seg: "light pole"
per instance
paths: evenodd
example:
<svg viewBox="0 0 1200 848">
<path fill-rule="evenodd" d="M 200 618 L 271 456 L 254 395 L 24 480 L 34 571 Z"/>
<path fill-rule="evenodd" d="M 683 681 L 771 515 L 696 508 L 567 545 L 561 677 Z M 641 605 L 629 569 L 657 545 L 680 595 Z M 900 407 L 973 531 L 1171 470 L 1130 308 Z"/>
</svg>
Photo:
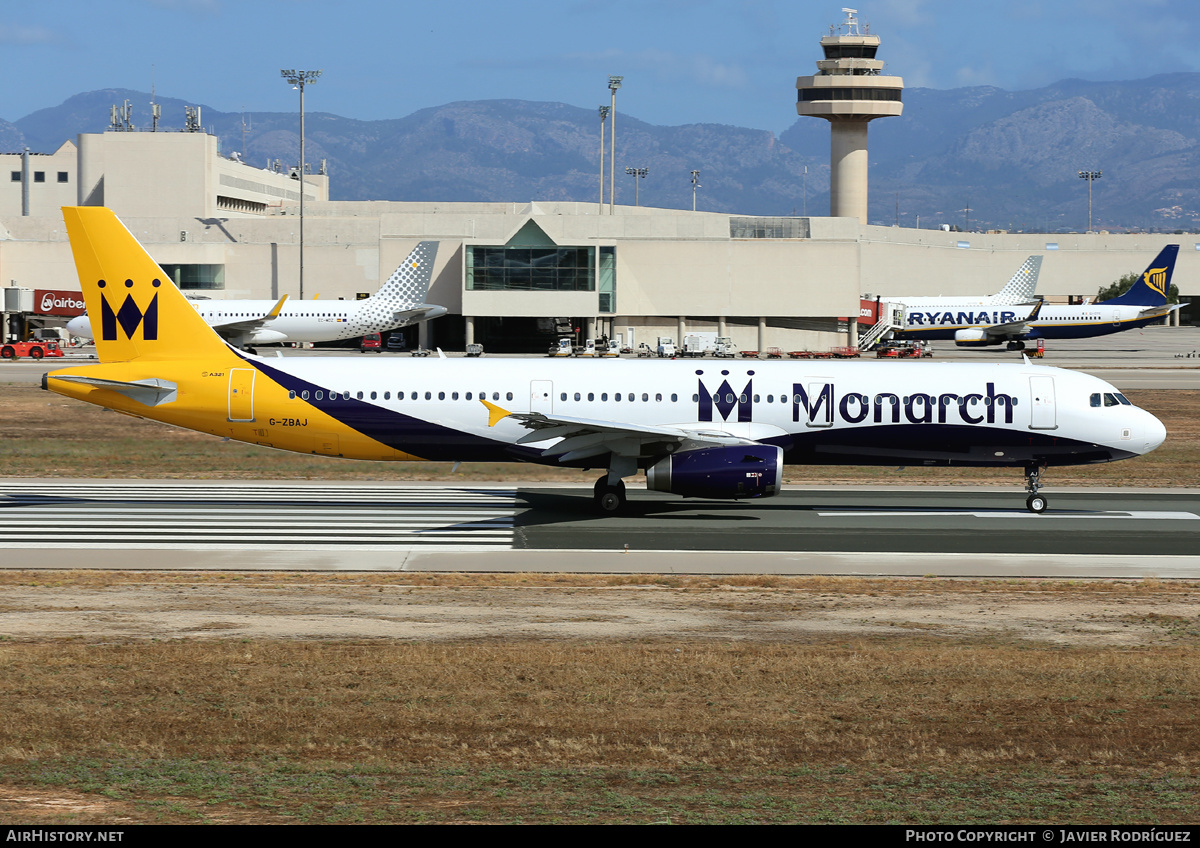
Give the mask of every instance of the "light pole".
<svg viewBox="0 0 1200 848">
<path fill-rule="evenodd" d="M 1088 233 L 1093 232 L 1092 201 L 1092 183 L 1103 176 L 1101 171 L 1086 171 L 1080 170 L 1078 173 L 1079 178 L 1087 180 L 1088 184 Z"/>
<path fill-rule="evenodd" d="M 610 134 L 610 215 L 615 214 L 615 117 L 616 113 L 615 106 L 616 91 L 621 87 L 623 76 L 615 76 L 609 75 L 609 87 L 611 94 L 610 115 L 611 119 Z"/>
<path fill-rule="evenodd" d="M 304 265 L 303 260 L 304 238 L 305 155 L 304 112 L 304 90 L 306 85 L 314 82 L 322 75 L 322 70 L 304 71 L 306 70 L 285 69 L 280 71 L 284 80 L 300 91 L 300 160 L 299 169 L 300 191 L 300 221 L 299 225 L 300 243 L 299 270 L 299 298 L 303 301 L 304 291 Z"/>
<path fill-rule="evenodd" d="M 599 214 L 603 214 L 604 210 L 604 177 L 605 173 L 604 164 L 605 132 L 605 126 L 610 109 L 608 106 L 600 106 L 598 109 L 601 125 L 600 142 L 600 151 Z"/>
<path fill-rule="evenodd" d="M 699 182 L 699 178 L 700 170 L 691 170 L 691 176 L 693 199 L 693 211 L 696 211 L 696 192 L 699 187 L 702 187 Z"/>
<path fill-rule="evenodd" d="M 635 206 L 640 206 L 639 195 L 638 189 L 640 184 L 638 181 L 645 178 L 648 173 L 648 168 L 636 168 L 626 167 L 625 172 L 635 178 Z"/>
</svg>

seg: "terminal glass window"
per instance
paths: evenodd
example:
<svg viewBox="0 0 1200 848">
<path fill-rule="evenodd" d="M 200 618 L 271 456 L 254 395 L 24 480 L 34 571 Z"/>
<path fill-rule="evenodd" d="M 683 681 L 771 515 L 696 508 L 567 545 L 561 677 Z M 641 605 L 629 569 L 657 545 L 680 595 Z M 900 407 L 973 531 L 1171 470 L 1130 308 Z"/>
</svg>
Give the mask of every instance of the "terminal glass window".
<svg viewBox="0 0 1200 848">
<path fill-rule="evenodd" d="M 595 256 L 596 247 L 536 247 L 470 246 L 466 252 L 466 286 L 469 290 L 537 291 L 596 291 Z"/>
<path fill-rule="evenodd" d="M 810 238 L 809 218 L 759 217 L 730 217 L 730 237 L 735 239 L 794 238 Z"/>
<path fill-rule="evenodd" d="M 224 264 L 162 264 L 160 266 L 166 275 L 183 291 L 196 290 L 223 290 L 225 285 Z"/>
<path fill-rule="evenodd" d="M 599 267 L 598 271 L 599 281 L 599 312 L 603 313 L 612 314 L 616 312 L 615 273 L 615 246 L 601 246 L 599 250 Z"/>
</svg>

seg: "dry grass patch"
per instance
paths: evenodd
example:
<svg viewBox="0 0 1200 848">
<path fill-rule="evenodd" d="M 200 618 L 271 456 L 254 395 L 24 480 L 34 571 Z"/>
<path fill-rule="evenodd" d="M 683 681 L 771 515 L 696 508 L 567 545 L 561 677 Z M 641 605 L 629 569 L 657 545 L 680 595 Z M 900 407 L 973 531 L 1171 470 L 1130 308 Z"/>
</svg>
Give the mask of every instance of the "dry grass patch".
<svg viewBox="0 0 1200 848">
<path fill-rule="evenodd" d="M 1136 652 L 1036 649 L 901 636 L 887 641 L 833 640 L 817 645 L 717 645 L 676 640 L 653 644 L 497 644 L 191 643 L 94 646 L 58 642 L 0 645 L 0 779 L 14 786 L 57 787 L 136 803 L 144 821 L 233 820 L 254 810 L 273 818 L 325 821 L 987 821 L 1189 821 L 1196 816 L 1200 657 L 1195 647 Z"/>
<path fill-rule="evenodd" d="M 9 760 L 51 755 L 102 756 L 117 750 L 167 757 L 265 757 L 452 766 L 678 768 L 780 768 L 848 762 L 954 766 L 985 761 L 1194 767 L 1200 750 L 1200 662 L 1195 646 L 1124 652 L 970 644 L 899 634 L 885 642 L 858 639 L 799 645 L 695 643 L 675 640 L 652 644 L 390 644 L 194 642 L 99 646 L 64 643 L 12 643 L 0 646 L 0 749 Z"/>
<path fill-rule="evenodd" d="M 0 809 L 8 820 L 40 822 L 659 822 L 1172 823 L 1200 817 L 1200 645 L 1195 582 L 829 578 L 728 578 L 579 575 L 244 574 L 62 572 L 0 572 L 6 595 L 76 622 L 77 638 L 0 640 Z M 524 620 L 553 610 L 551 599 L 608 609 L 633 599 L 671 620 L 704 612 L 716 623 L 702 635 L 682 629 L 654 639 L 498 638 L 337 640 L 233 639 L 214 626 L 177 640 L 84 637 L 92 611 L 124 617 L 108 599 L 131 595 L 154 611 L 190 602 L 219 626 L 240 609 L 273 616 L 281 597 L 299 605 L 337 598 L 334 614 L 353 617 L 379 596 L 437 624 L 466 596 Z M 1063 628 L 1115 627 L 1097 648 L 1036 629 L 1018 636 L 1007 608 Z M 849 625 L 869 620 L 877 633 L 769 631 L 772 622 L 810 622 L 828 614 Z M 1129 641 L 1124 628 L 1150 634 Z"/>
</svg>

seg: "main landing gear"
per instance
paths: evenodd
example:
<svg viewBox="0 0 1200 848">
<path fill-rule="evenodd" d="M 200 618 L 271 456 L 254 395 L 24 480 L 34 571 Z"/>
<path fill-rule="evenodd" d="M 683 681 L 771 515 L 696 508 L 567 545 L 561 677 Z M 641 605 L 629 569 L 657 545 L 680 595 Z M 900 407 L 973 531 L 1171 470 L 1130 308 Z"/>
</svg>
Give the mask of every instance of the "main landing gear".
<svg viewBox="0 0 1200 848">
<path fill-rule="evenodd" d="M 1026 345 L 1023 341 L 1015 340 L 1010 340 L 1007 344 L 1006 349 L 1009 351 L 1022 351 L 1026 349 Z"/>
<path fill-rule="evenodd" d="M 626 489 L 623 478 L 636 474 L 638 470 L 637 456 L 614 453 L 609 458 L 607 474 L 596 481 L 594 488 L 594 502 L 597 512 L 603 515 L 612 515 L 624 512 L 627 504 Z"/>
<path fill-rule="evenodd" d="M 614 485 L 609 483 L 609 477 L 607 474 L 597 480 L 594 487 L 594 500 L 597 510 L 602 514 L 611 515 L 623 512 L 627 504 L 626 489 L 624 482 L 620 480 Z"/>
<path fill-rule="evenodd" d="M 1030 465 L 1025 468 L 1026 484 L 1026 490 L 1029 494 L 1026 501 L 1027 510 L 1036 514 L 1042 514 L 1047 507 L 1047 499 L 1037 493 L 1042 486 L 1040 476 L 1045 466 Z"/>
</svg>

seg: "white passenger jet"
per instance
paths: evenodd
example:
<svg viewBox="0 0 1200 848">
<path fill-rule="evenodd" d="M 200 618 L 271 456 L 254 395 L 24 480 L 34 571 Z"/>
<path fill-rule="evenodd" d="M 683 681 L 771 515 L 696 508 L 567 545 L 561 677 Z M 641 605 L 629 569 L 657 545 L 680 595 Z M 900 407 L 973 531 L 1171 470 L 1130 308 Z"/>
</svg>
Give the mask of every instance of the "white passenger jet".
<svg viewBox="0 0 1200 848">
<path fill-rule="evenodd" d="M 96 342 L 101 364 L 52 371 L 43 379 L 43 388 L 130 414 L 245 442 L 306 453 L 370 460 L 513 461 L 608 470 L 594 485 L 596 505 L 603 512 L 619 511 L 626 503 L 624 479 L 645 468 L 649 488 L 686 497 L 737 499 L 777 495 L 784 464 L 1004 466 L 1025 469 L 1029 510 L 1040 514 L 1046 507 L 1039 476 L 1047 466 L 1101 463 L 1149 453 L 1164 441 L 1165 427 L 1102 380 L 1082 373 L 1026 364 L 941 363 L 902 368 L 875 362 L 728 362 L 536 359 L 371 360 L 348 367 L 344 357 L 262 357 L 237 350 L 215 334 L 110 210 L 100 207 L 67 207 L 64 215 L 85 299 L 93 314 L 109 315 Z"/>
<path fill-rule="evenodd" d="M 190 301 L 202 318 L 222 337 L 237 347 L 284 342 L 324 342 L 357 338 L 369 333 L 385 332 L 446 315 L 447 308 L 425 303 L 438 245 L 437 241 L 421 241 L 373 296 L 358 301 L 318 300 L 289 301 L 286 294 L 278 300 L 214 300 Z M 67 323 L 68 333 L 83 338 L 95 338 L 89 316 L 86 312 Z M 103 313 L 102 321 L 118 322 L 120 315 Z"/>
<path fill-rule="evenodd" d="M 922 307 L 918 305 L 907 307 L 905 328 L 894 332 L 893 337 L 900 340 L 952 340 L 960 347 L 984 347 L 1007 343 L 1008 350 L 1023 350 L 1028 340 L 1086 338 L 1143 327 L 1164 317 L 1187 304 L 1167 304 L 1168 294 L 1179 245 L 1167 245 L 1150 264 L 1131 288 L 1121 296 L 1099 303 L 1071 304 L 1036 304 L 1030 312 L 1027 307 L 969 309 L 940 306 Z"/>
<path fill-rule="evenodd" d="M 1028 257 L 1001 290 L 997 294 L 984 296 L 882 297 L 882 302 L 903 304 L 908 308 L 925 310 L 934 309 L 952 312 L 962 309 L 982 307 L 990 308 L 1023 305 L 1032 307 L 1043 259 L 1041 256 L 1034 255 Z"/>
</svg>

